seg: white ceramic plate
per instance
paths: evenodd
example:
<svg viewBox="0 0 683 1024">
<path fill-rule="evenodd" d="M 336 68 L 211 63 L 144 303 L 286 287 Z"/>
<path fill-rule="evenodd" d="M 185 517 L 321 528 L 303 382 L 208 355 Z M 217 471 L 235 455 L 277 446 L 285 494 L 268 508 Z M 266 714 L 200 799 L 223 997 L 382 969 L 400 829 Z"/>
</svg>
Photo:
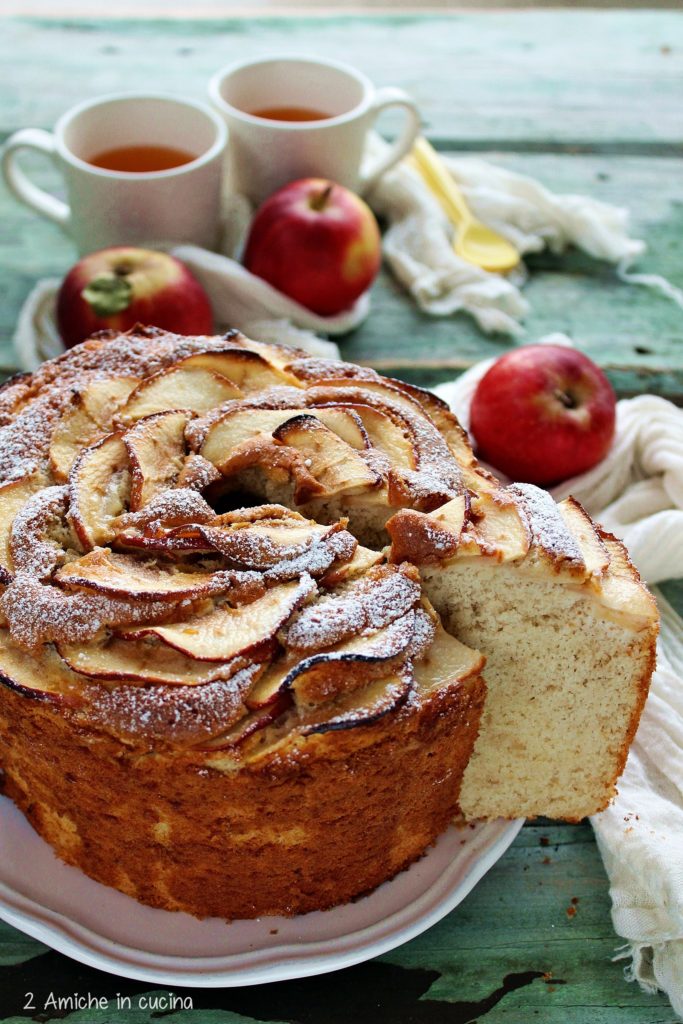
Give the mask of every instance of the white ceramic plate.
<svg viewBox="0 0 683 1024">
<path fill-rule="evenodd" d="M 59 861 L 8 799 L 0 797 L 0 917 L 49 946 L 81 962 L 121 976 L 174 986 L 231 987 L 298 978 L 340 969 L 380 955 L 423 932 L 457 906 L 512 843 L 523 822 L 495 822 L 462 830 L 451 827 L 421 860 L 365 898 L 326 912 L 316 912 L 293 918 L 266 918 L 228 923 L 218 919 L 196 920 L 188 915 L 147 908 L 123 894 L 95 882 Z"/>
</svg>

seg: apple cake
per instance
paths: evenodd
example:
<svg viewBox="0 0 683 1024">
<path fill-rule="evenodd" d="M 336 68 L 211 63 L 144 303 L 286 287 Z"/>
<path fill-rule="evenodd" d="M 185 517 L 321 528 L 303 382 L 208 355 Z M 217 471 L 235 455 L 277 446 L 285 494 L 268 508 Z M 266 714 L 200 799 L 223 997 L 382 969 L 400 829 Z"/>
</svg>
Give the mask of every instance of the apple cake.
<svg viewBox="0 0 683 1024">
<path fill-rule="evenodd" d="M 234 331 L 222 337 L 180 337 L 148 327 L 101 335 L 0 389 L 0 682 L 0 764 L 3 788 L 60 856 L 96 879 L 153 906 L 230 919 L 325 909 L 369 891 L 419 858 L 453 818 L 548 814 L 572 819 L 604 807 L 613 792 L 647 692 L 657 625 L 655 608 L 618 542 L 601 532 L 572 500 L 557 506 L 536 487 L 503 487 L 475 461 L 465 434 L 445 405 L 425 391 L 346 363 L 314 358 L 288 347 L 250 341 Z"/>
</svg>

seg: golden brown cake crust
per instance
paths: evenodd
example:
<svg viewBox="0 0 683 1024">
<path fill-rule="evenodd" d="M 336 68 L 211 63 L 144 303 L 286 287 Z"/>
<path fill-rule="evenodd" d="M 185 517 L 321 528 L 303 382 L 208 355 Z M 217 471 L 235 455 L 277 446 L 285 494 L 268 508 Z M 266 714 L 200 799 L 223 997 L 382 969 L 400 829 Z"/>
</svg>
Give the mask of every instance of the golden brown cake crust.
<svg viewBox="0 0 683 1024">
<path fill-rule="evenodd" d="M 3 688 L 0 694 L 0 739 L 4 752 L 5 790 L 64 861 L 150 905 L 205 916 L 249 918 L 266 914 L 294 914 L 331 907 L 369 891 L 413 862 L 435 841 L 456 812 L 459 781 L 473 746 L 485 690 L 478 676 L 437 691 L 417 707 L 405 708 L 360 729 L 315 736 L 294 752 L 233 773 L 211 767 L 216 754 L 189 753 L 149 755 L 122 745 L 113 738 L 76 727 L 58 708 Z"/>
</svg>

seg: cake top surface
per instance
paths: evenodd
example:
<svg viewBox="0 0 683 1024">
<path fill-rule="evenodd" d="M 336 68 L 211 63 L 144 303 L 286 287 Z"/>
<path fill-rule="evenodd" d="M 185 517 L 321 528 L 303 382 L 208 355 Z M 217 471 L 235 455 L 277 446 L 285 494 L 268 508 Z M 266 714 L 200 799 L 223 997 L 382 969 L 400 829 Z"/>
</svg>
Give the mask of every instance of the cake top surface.
<svg viewBox="0 0 683 1024">
<path fill-rule="evenodd" d="M 0 392 L 0 616 L 0 670 L 9 686 L 59 705 L 64 713 L 132 744 L 253 752 L 289 733 L 315 735 L 355 726 L 414 701 L 430 686 L 429 655 L 435 644 L 448 645 L 456 681 L 480 669 L 481 657 L 446 635 L 421 589 L 418 570 L 408 563 L 390 565 L 382 551 L 362 544 L 342 513 L 346 504 L 382 523 L 399 507 L 434 509 L 466 491 L 466 478 L 478 472 L 464 435 L 446 407 L 433 397 L 344 362 L 313 360 L 292 349 L 249 341 L 234 332 L 219 338 L 183 338 L 150 328 L 99 336 L 27 376 L 13 379 Z M 421 661 L 420 685 L 412 668 Z M 273 488 L 285 501 L 271 500 Z"/>
<path fill-rule="evenodd" d="M 239 761 L 290 742 L 358 726 L 417 701 L 440 679 L 437 660 L 447 659 L 453 683 L 481 669 L 482 659 L 445 632 L 423 593 L 417 565 L 479 559 L 587 589 L 610 615 L 647 616 L 652 610 L 632 568 L 623 564 L 575 501 L 556 506 L 548 494 L 525 484 L 503 488 L 476 463 L 466 436 L 446 406 L 431 394 L 348 363 L 312 358 L 283 346 L 261 344 L 234 333 L 216 338 L 185 338 L 145 327 L 124 334 L 101 335 L 0 388 L 0 670 L 8 686 L 59 704 L 65 714 L 131 744 L 231 752 Z"/>
</svg>

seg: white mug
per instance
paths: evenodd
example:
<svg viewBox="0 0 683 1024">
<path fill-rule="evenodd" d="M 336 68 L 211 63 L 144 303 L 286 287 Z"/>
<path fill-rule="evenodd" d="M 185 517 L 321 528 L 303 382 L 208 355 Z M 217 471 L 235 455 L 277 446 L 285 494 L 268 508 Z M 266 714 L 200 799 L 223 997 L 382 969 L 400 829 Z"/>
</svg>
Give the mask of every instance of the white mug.
<svg viewBox="0 0 683 1024">
<path fill-rule="evenodd" d="M 172 242 L 188 242 L 212 248 L 219 235 L 222 168 L 227 136 L 225 124 L 208 105 L 160 94 L 119 94 L 92 99 L 75 107 L 61 117 L 52 133 L 39 129 L 22 129 L 11 136 L 1 150 L 2 171 L 8 186 L 18 199 L 65 230 L 73 239 L 81 254 L 119 244 L 168 244 Z M 188 161 L 161 171 L 120 171 L 96 166 L 90 161 L 106 151 L 129 146 L 159 146 L 181 150 L 191 157 Z M 36 186 L 18 164 L 19 152 L 28 148 L 50 155 L 61 172 L 66 187 L 67 203 Z"/>
<path fill-rule="evenodd" d="M 229 66 L 216 73 L 209 83 L 209 95 L 216 108 L 224 117 L 229 127 L 228 161 L 231 187 L 258 203 L 287 182 L 308 176 L 327 178 L 362 194 L 375 184 L 379 177 L 409 152 L 420 131 L 420 116 L 414 101 L 401 89 L 390 87 L 376 89 L 367 77 L 352 67 L 336 61 L 287 56 L 245 62 Z M 360 168 L 366 136 L 381 111 L 392 106 L 402 107 L 406 115 L 404 127 L 390 149 L 369 168 Z M 255 115 L 256 111 L 301 107 L 321 112 L 325 115 L 318 119 L 296 121 Z"/>
</svg>

